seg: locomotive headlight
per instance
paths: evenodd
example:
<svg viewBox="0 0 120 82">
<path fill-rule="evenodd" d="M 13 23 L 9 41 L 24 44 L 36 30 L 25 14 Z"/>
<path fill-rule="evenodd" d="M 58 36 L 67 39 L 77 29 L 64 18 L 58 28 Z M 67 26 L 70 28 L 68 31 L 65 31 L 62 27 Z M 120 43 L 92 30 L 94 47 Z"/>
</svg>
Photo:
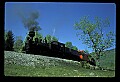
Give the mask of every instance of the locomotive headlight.
<svg viewBox="0 0 120 82">
<path fill-rule="evenodd" d="M 83 56 L 82 55 L 78 56 L 81 58 L 79 59 L 83 59 Z"/>
</svg>

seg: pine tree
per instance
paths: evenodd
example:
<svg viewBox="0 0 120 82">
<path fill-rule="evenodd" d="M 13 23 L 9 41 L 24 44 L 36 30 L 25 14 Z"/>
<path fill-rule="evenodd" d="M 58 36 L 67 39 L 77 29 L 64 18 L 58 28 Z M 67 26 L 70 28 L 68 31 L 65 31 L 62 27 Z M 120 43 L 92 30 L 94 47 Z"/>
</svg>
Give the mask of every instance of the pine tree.
<svg viewBox="0 0 120 82">
<path fill-rule="evenodd" d="M 13 51 L 14 50 L 13 47 L 14 43 L 14 39 L 13 34 L 11 30 L 9 30 L 6 34 L 5 46 L 5 50 L 9 51 Z"/>
</svg>

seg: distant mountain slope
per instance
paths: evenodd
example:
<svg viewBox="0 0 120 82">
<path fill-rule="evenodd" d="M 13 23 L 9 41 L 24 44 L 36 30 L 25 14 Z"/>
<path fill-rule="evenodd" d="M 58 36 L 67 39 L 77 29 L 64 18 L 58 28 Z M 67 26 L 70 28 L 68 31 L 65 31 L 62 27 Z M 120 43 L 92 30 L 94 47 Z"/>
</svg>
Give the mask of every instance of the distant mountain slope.
<svg viewBox="0 0 120 82">
<path fill-rule="evenodd" d="M 101 57 L 101 62 L 100 62 L 102 67 L 110 68 L 111 69 L 115 69 L 115 58 L 116 52 L 115 54 L 115 49 L 113 49 L 105 51 L 105 54 L 107 54 Z"/>
<path fill-rule="evenodd" d="M 116 52 L 115 54 L 115 49 L 110 49 L 112 50 L 107 50 L 103 53 L 106 53 L 102 55 L 104 56 L 101 56 L 101 62 L 100 60 L 101 66 L 101 67 L 111 69 L 115 69 L 115 58 Z M 90 53 L 93 55 L 95 53 Z"/>
</svg>

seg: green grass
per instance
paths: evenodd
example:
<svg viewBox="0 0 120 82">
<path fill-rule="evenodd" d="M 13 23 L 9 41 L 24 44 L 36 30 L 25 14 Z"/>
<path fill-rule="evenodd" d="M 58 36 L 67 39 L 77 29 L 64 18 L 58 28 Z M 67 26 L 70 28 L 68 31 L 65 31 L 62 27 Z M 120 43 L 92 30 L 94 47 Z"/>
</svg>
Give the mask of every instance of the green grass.
<svg viewBox="0 0 120 82">
<path fill-rule="evenodd" d="M 81 63 L 79 62 L 57 58 L 44 56 L 36 55 L 34 55 L 19 53 L 7 51 L 5 51 L 4 58 L 4 75 L 7 76 L 20 76 L 37 77 L 115 77 L 115 71 L 110 71 L 96 70 L 86 69 L 82 67 L 81 68 Z"/>
<path fill-rule="evenodd" d="M 5 67 L 4 72 L 5 76 L 21 76 L 36 77 L 113 77 L 115 76 L 115 72 L 113 71 L 105 71 L 97 70 L 93 70 L 82 68 L 77 68 L 70 66 L 72 67 L 66 66 L 67 67 L 63 66 L 65 67 L 58 66 L 44 67 L 33 67 L 29 66 L 13 65 L 5 65 Z"/>
</svg>

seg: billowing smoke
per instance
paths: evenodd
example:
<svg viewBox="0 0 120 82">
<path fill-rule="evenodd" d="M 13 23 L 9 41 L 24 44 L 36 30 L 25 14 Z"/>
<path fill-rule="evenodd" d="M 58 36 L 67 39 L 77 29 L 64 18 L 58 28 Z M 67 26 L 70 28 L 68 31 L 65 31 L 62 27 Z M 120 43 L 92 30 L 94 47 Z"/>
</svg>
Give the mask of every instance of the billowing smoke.
<svg viewBox="0 0 120 82">
<path fill-rule="evenodd" d="M 55 27 L 53 30 L 53 37 L 55 33 Z"/>
<path fill-rule="evenodd" d="M 55 33 L 55 28 L 53 29 L 53 33 L 51 39 L 52 41 L 53 39 L 53 37 Z"/>
<path fill-rule="evenodd" d="M 41 30 L 41 29 L 38 22 L 37 21 L 38 17 L 39 19 L 39 12 L 35 11 L 31 11 L 33 12 L 30 12 L 28 16 L 23 15 L 22 13 L 21 17 L 22 19 L 22 23 L 23 23 L 25 28 L 26 28 L 30 31 L 36 31 Z"/>
</svg>

